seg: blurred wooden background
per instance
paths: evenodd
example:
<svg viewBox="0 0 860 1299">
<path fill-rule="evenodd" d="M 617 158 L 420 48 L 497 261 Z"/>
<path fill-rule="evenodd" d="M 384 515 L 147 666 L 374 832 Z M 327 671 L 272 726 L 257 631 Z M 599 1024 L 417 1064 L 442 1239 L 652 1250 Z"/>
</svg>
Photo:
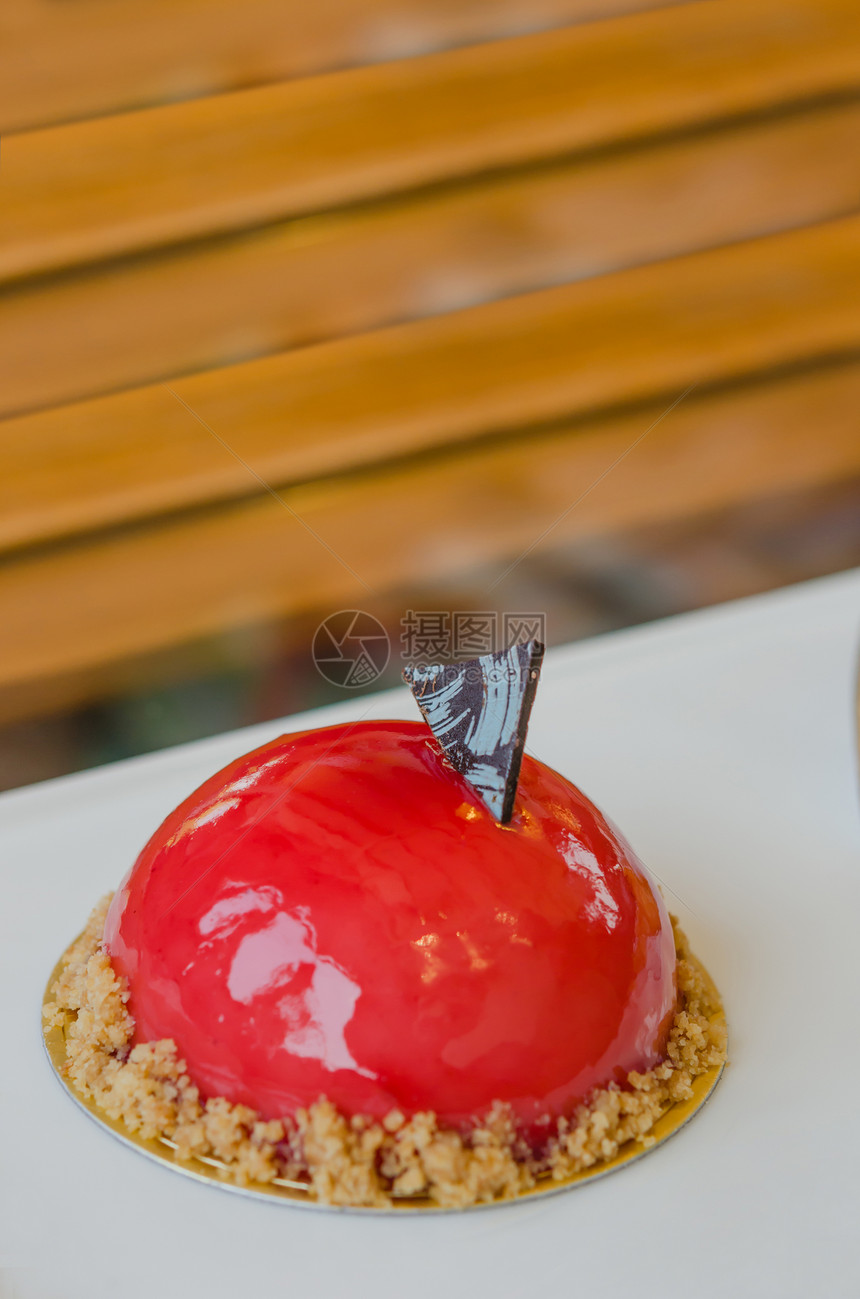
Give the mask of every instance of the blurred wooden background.
<svg viewBox="0 0 860 1299">
<path fill-rule="evenodd" d="M 20 0 L 0 15 L 0 605 L 0 786 L 331 698 L 309 666 L 309 636 L 324 613 L 350 606 L 374 611 L 396 636 L 404 607 L 545 608 L 553 641 L 860 563 L 860 9 L 855 0 L 703 0 L 659 6 L 640 0 L 323 0 L 310 7 L 251 0 L 143 0 L 132 8 L 106 0 Z"/>
</svg>

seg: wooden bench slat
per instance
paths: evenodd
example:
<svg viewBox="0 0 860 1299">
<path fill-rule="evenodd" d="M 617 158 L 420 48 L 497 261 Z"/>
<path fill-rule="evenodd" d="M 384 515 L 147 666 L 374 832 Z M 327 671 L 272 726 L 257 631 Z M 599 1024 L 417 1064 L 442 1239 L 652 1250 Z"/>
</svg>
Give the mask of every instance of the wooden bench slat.
<svg viewBox="0 0 860 1299">
<path fill-rule="evenodd" d="M 558 524 L 538 543 L 545 549 L 570 538 L 687 516 L 832 481 L 860 472 L 860 450 L 855 413 L 860 403 L 860 363 L 856 362 L 708 394 L 693 394 L 646 434 L 664 407 L 652 405 L 621 416 L 529 436 L 526 455 L 520 438 L 342 481 L 290 489 L 284 500 L 325 543 L 321 544 L 271 496 L 256 500 L 13 561 L 0 566 L 0 595 L 6 632 L 0 644 L 0 721 L 104 695 L 129 658 L 245 625 L 317 608 L 373 607 L 373 594 L 332 556 L 338 552 L 372 589 L 435 581 L 480 561 L 498 559 L 500 574 L 521 547 L 530 546 L 558 518 Z M 568 508 L 604 473 L 601 482 L 572 509 Z M 504 601 L 504 582 L 488 600 Z"/>
<path fill-rule="evenodd" d="M 12 136 L 3 142 L 3 205 L 0 220 L 0 277 L 22 276 L 261 223 L 467 174 L 669 131 L 812 97 L 848 91 L 860 85 L 860 9 L 854 0 L 704 0 L 688 5 L 435 55 Z"/>
<path fill-rule="evenodd" d="M 26 282 L 0 296 L 0 335 L 9 341 L 0 352 L 0 416 L 55 405 L 369 329 L 803 224 L 821 221 L 860 207 L 860 103 L 855 102 L 722 129 L 574 164 L 562 163 L 512 176 L 505 175 L 323 218 L 306 218 L 266 230 L 102 267 L 77 276 Z"/>
<path fill-rule="evenodd" d="M 59 6 L 54 0 L 15 0 L 0 11 L 0 130 L 3 134 L 39 126 L 324 72 L 339 68 L 425 54 L 445 48 L 655 7 L 655 0 L 505 0 L 382 0 L 331 0 L 286 8 L 282 0 L 137 0 L 134 5 L 117 5 L 114 0 L 81 0 Z"/>
<path fill-rule="evenodd" d="M 171 391 L 161 384 L 0 423 L 4 470 L 0 478 L 0 548 L 31 543 L 183 507 L 261 491 L 258 475 L 270 483 L 295 483 L 529 424 L 561 419 L 618 404 L 677 394 L 690 383 L 717 382 L 860 347 L 860 216 L 648 266 L 178 380 Z"/>
</svg>

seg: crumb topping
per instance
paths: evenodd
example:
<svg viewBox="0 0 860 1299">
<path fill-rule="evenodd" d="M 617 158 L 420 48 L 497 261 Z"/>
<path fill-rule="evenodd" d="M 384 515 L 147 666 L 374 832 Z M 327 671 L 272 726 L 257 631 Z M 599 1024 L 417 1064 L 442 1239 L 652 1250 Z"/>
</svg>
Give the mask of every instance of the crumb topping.
<svg viewBox="0 0 860 1299">
<path fill-rule="evenodd" d="M 685 936 L 672 917 L 677 955 L 678 1007 L 671 1027 L 665 1061 L 647 1073 L 630 1072 L 624 1089 L 614 1084 L 595 1090 L 570 1118 L 555 1121 L 546 1154 L 538 1159 L 521 1140 L 508 1110 L 497 1102 L 467 1136 L 440 1125 L 432 1111 L 407 1117 L 394 1110 L 380 1123 L 361 1116 L 345 1117 L 324 1097 L 292 1118 L 264 1122 L 254 1110 L 221 1097 L 202 1100 L 172 1039 L 131 1045 L 135 1025 L 126 1005 L 129 993 L 101 944 L 109 895 L 94 910 L 81 937 L 68 949 L 44 1010 L 46 1028 L 63 1028 L 66 1048 L 65 1076 L 76 1089 L 111 1118 L 146 1139 L 167 1139 L 180 1159 L 202 1158 L 218 1160 L 226 1178 L 241 1186 L 284 1180 L 305 1185 L 309 1196 L 330 1205 L 386 1207 L 402 1197 L 422 1196 L 443 1207 L 462 1207 L 515 1197 L 542 1177 L 561 1181 L 614 1157 L 628 1141 L 652 1146 L 654 1124 L 672 1105 L 693 1095 L 693 1079 L 726 1060 L 726 1031 L 717 991 L 692 956 Z"/>
</svg>

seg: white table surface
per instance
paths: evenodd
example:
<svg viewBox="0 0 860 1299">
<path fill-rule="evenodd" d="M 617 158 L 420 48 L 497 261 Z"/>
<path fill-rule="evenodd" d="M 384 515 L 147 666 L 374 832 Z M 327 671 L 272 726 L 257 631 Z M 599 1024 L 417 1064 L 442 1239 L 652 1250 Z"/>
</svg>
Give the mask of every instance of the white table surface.
<svg viewBox="0 0 860 1299">
<path fill-rule="evenodd" d="M 857 1130 L 860 842 L 853 720 L 853 682 L 860 604 L 860 571 L 556 650 L 547 658 L 530 731 L 529 750 L 577 781 L 623 829 L 663 886 L 725 996 L 731 1031 L 731 1065 L 710 1104 L 683 1133 L 636 1164 L 595 1184 L 544 1201 L 418 1220 L 316 1212 L 248 1200 L 188 1181 L 125 1149 L 78 1111 L 56 1082 L 42 1053 L 38 1015 L 45 977 L 97 898 L 116 883 L 163 814 L 226 761 L 279 732 L 358 716 L 414 716 L 410 697 L 398 690 L 0 796 L 2 1004 L 3 1042 L 0 1152 L 2 1299 L 272 1295 L 331 1297 L 601 1296 L 855 1296 L 860 1294 L 860 1137 Z"/>
</svg>

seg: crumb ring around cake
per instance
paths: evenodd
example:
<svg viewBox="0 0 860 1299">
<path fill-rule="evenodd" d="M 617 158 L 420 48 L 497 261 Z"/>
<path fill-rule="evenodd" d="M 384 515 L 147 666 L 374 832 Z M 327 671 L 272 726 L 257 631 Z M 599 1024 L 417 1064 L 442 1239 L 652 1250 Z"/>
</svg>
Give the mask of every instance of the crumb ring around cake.
<svg viewBox="0 0 860 1299">
<path fill-rule="evenodd" d="M 196 1180 L 253 1199 L 274 1200 L 300 1208 L 364 1214 L 447 1213 L 496 1208 L 567 1191 L 615 1172 L 654 1150 L 686 1125 L 710 1098 L 724 1071 L 725 1060 L 692 1080 L 692 1096 L 673 1103 L 654 1123 L 648 1144 L 635 1138 L 626 1142 L 614 1157 L 560 1179 L 548 1174 L 538 1177 L 536 1184 L 511 1197 L 461 1206 L 440 1205 L 426 1195 L 392 1196 L 392 1202 L 385 1206 L 329 1204 L 314 1198 L 302 1182 L 276 1178 L 272 1182 L 240 1185 L 230 1180 L 228 1167 L 220 1160 L 206 1156 L 179 1158 L 171 1141 L 164 1137 L 148 1139 L 130 1131 L 121 1120 L 113 1120 L 82 1094 L 65 1078 L 67 1017 L 62 1026 L 43 1026 L 43 1041 L 54 1074 L 71 1099 L 88 1116 L 118 1140 L 157 1163 Z M 63 968 L 65 957 L 61 957 L 48 980 L 43 1000 L 44 1007 L 52 1002 L 52 989 Z M 713 988 L 713 982 L 701 962 L 691 954 L 687 957 Z M 710 1022 L 725 1028 L 725 1015 L 722 1008 L 710 1016 Z"/>
</svg>

